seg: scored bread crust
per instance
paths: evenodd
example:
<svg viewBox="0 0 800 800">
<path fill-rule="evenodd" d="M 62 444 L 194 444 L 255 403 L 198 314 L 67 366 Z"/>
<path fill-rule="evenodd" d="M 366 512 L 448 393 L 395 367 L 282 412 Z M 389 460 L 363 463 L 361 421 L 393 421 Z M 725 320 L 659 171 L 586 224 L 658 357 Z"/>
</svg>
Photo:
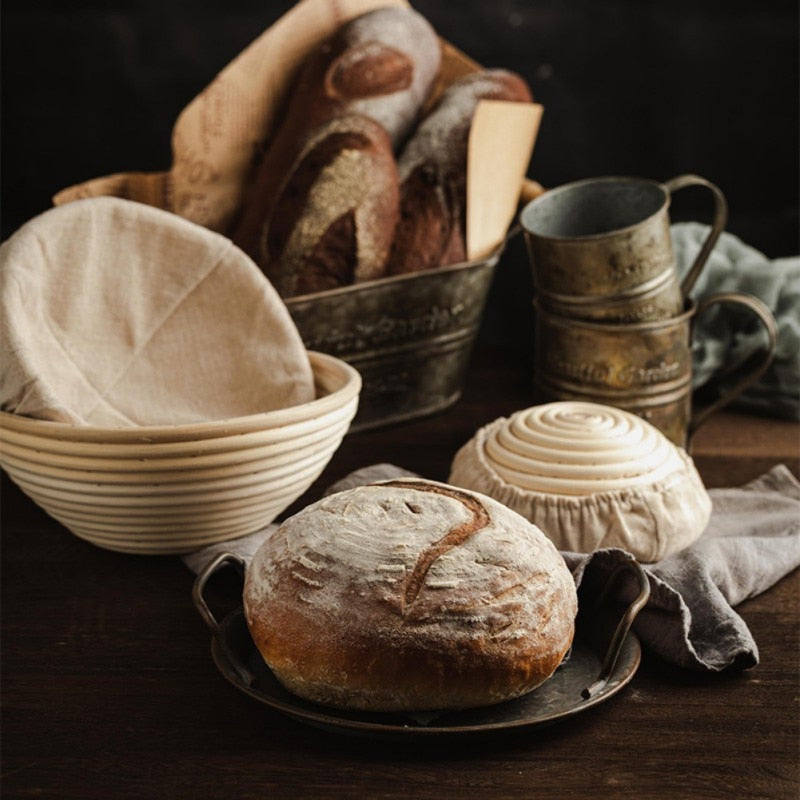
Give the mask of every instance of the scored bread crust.
<svg viewBox="0 0 800 800">
<path fill-rule="evenodd" d="M 539 529 L 489 497 L 429 481 L 406 479 L 377 483 L 328 496 L 285 521 L 257 552 L 247 572 L 243 597 L 246 620 L 256 646 L 281 684 L 300 697 L 334 707 L 378 711 L 418 711 L 478 707 L 525 695 L 552 675 L 572 643 L 577 600 L 573 579 L 559 553 Z"/>
<path fill-rule="evenodd" d="M 345 114 L 319 127 L 306 143 L 279 192 L 273 212 L 264 222 L 261 245 L 262 268 L 279 293 L 284 297 L 326 290 L 381 276 L 390 247 L 398 215 L 399 195 L 396 166 L 389 137 L 384 128 L 369 118 L 358 114 Z"/>
<path fill-rule="evenodd" d="M 264 269 L 267 252 L 260 246 L 264 221 L 271 218 L 281 187 L 307 140 L 317 129 L 344 114 L 356 114 L 368 117 L 384 128 L 389 136 L 392 148 L 397 149 L 414 124 L 432 88 L 441 60 L 441 45 L 432 27 L 421 14 L 406 6 L 387 6 L 365 13 L 344 24 L 326 40 L 313 48 L 296 76 L 282 119 L 253 172 L 238 220 L 231 232 L 231 239 Z M 394 219 L 385 223 L 393 231 Z"/>
<path fill-rule="evenodd" d="M 500 69 L 485 69 L 463 76 L 452 83 L 444 92 L 434 107 L 421 122 L 399 156 L 398 169 L 400 184 L 400 218 L 387 267 L 388 274 L 405 274 L 466 261 L 466 210 L 467 160 L 469 135 L 475 111 L 480 100 L 501 100 L 511 102 L 529 102 L 532 98 L 527 83 L 516 73 Z"/>
</svg>

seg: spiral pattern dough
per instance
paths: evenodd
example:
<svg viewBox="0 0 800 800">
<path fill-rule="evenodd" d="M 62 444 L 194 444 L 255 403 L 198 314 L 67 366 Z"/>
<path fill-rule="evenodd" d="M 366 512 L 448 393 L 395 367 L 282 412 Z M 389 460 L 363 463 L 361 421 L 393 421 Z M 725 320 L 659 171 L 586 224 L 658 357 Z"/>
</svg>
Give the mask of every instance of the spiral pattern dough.
<svg viewBox="0 0 800 800">
<path fill-rule="evenodd" d="M 509 483 L 522 489 L 564 495 L 586 495 L 652 484 L 684 466 L 677 449 L 660 431 L 643 419 L 621 409 L 587 402 L 560 401 L 526 409 L 498 422 L 487 431 L 484 456 L 496 473 Z"/>
</svg>

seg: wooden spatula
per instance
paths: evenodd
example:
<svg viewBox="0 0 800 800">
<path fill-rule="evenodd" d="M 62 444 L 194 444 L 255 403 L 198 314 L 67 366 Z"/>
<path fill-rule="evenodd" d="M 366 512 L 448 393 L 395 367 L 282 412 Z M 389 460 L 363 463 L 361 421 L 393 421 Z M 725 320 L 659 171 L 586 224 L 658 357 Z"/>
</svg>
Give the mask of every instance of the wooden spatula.
<svg viewBox="0 0 800 800">
<path fill-rule="evenodd" d="M 468 145 L 467 178 L 467 255 L 470 260 L 485 258 L 501 244 L 516 213 L 523 185 L 529 183 L 525 178 L 544 107 L 538 104 L 490 100 L 482 100 L 478 104 L 473 118 Z"/>
</svg>

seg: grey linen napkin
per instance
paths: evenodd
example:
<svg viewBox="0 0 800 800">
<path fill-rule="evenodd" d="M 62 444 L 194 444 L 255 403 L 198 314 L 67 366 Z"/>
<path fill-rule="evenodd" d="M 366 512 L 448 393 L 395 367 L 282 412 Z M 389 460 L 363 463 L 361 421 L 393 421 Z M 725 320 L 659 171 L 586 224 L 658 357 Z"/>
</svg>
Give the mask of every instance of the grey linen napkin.
<svg viewBox="0 0 800 800">
<path fill-rule="evenodd" d="M 778 465 L 757 479 L 739 488 L 711 489 L 712 516 L 705 532 L 693 545 L 655 564 L 643 565 L 651 586 L 650 599 L 633 624 L 642 644 L 670 664 L 711 673 L 756 666 L 759 658 L 757 644 L 734 606 L 764 591 L 800 565 L 800 484 L 786 466 Z M 562 553 L 575 579 L 582 603 L 592 603 L 617 567 L 630 557 L 620 549 L 603 549 L 590 554 Z M 237 554 L 247 561 L 277 526 L 273 524 L 250 536 L 214 545 L 184 557 L 185 563 L 196 573 L 223 551 Z M 357 470 L 327 489 L 326 494 L 379 480 L 415 474 L 389 464 L 379 464 Z M 619 582 L 616 599 L 627 606 L 639 592 L 632 580 Z"/>
</svg>

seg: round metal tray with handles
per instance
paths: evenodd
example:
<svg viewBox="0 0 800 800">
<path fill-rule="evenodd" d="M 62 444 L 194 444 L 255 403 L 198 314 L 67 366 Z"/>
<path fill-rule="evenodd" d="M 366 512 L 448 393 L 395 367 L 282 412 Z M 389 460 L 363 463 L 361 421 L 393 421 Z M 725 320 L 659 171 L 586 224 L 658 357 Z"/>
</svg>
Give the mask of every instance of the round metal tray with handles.
<svg viewBox="0 0 800 800">
<path fill-rule="evenodd" d="M 580 610 L 572 648 L 553 676 L 535 690 L 518 699 L 486 707 L 456 711 L 416 713 L 412 714 L 353 712 L 330 708 L 303 700 L 284 689 L 264 662 L 250 636 L 240 603 L 219 621 L 210 609 L 206 594 L 206 585 L 212 576 L 224 568 L 233 567 L 243 579 L 246 563 L 237 555 L 223 553 L 210 562 L 197 577 L 192 592 L 196 608 L 211 630 L 211 651 L 214 662 L 224 677 L 238 689 L 262 704 L 298 721 L 335 732 L 376 737 L 439 737 L 497 733 L 531 729 L 566 719 L 606 701 L 618 693 L 634 676 L 641 660 L 641 648 L 637 637 L 630 629 L 635 618 L 649 598 L 649 580 L 640 565 L 632 558 L 611 575 L 594 608 Z M 606 602 L 622 573 L 633 573 L 640 589 L 637 598 L 621 612 Z"/>
</svg>

